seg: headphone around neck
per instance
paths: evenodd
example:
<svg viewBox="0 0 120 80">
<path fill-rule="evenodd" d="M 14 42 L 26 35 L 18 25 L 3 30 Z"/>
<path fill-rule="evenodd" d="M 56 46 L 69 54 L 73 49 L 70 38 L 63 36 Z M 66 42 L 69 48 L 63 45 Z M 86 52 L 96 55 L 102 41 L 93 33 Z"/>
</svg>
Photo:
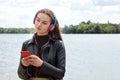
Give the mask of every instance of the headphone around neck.
<svg viewBox="0 0 120 80">
<path fill-rule="evenodd" d="M 48 29 L 49 31 L 50 32 L 54 30 L 57 22 L 55 15 L 53 13 L 54 20 L 52 24 L 50 25 Z M 38 14 L 40 13 L 38 12 L 37 12 L 34 18 L 33 23 L 34 25 L 35 23 L 35 19 L 36 19 Z"/>
</svg>

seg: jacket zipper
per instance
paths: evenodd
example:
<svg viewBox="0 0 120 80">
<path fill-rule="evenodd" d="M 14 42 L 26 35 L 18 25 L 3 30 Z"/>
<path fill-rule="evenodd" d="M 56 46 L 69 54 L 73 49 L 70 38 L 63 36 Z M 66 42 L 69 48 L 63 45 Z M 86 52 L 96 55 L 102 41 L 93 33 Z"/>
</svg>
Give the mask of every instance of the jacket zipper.
<svg viewBox="0 0 120 80">
<path fill-rule="evenodd" d="M 42 59 L 44 57 L 42 57 L 42 51 L 43 51 L 43 48 L 49 44 L 49 40 L 41 47 L 40 52 L 38 52 L 38 44 L 35 38 L 35 41 L 37 46 L 37 54 L 36 55 Z M 37 77 L 37 74 L 39 70 L 38 70 L 38 68 L 35 69 L 35 77 Z M 39 54 L 38 54 L 39 53 Z M 41 55 L 41 56 L 40 55 Z"/>
</svg>

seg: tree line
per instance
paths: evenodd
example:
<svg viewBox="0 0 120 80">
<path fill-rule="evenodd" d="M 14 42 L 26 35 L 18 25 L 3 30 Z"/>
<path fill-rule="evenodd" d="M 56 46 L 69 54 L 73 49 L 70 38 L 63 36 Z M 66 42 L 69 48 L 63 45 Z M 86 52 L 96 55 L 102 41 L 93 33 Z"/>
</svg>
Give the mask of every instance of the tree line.
<svg viewBox="0 0 120 80">
<path fill-rule="evenodd" d="M 99 34 L 97 33 L 104 33 L 102 34 L 107 33 L 120 33 L 120 24 L 116 24 L 110 23 L 108 20 L 108 23 L 94 23 L 90 21 L 84 22 L 85 21 L 82 22 L 77 25 L 71 25 L 67 26 L 66 24 L 63 28 L 61 28 L 62 33 L 69 34 L 80 34 L 93 33 L 93 34 L 95 33 Z M 34 28 L 6 28 L 0 27 L 0 33 L 34 33 Z"/>
<path fill-rule="evenodd" d="M 32 28 L 6 28 L 0 27 L 0 33 L 12 33 L 10 34 L 15 33 L 33 33 L 34 31 L 34 29 Z"/>
<path fill-rule="evenodd" d="M 97 33 L 97 34 L 101 33 L 105 34 L 103 33 L 120 33 L 120 24 L 116 24 L 110 23 L 108 20 L 108 23 L 92 23 L 91 21 L 83 22 L 85 21 L 81 22 L 80 24 L 76 25 L 68 25 L 70 26 L 65 25 L 65 26 L 62 30 L 62 32 L 68 34 L 73 33 L 71 34 L 76 34 L 83 33 L 81 34 L 88 33 Z"/>
</svg>

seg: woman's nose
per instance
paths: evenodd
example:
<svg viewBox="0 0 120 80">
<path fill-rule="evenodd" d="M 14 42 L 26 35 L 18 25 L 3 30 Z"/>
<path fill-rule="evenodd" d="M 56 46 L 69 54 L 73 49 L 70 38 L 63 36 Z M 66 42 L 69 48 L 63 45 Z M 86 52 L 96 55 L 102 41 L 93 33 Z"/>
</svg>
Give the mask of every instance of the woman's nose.
<svg viewBox="0 0 120 80">
<path fill-rule="evenodd" d="M 39 21 L 38 26 L 41 26 L 41 22 L 40 23 Z"/>
</svg>

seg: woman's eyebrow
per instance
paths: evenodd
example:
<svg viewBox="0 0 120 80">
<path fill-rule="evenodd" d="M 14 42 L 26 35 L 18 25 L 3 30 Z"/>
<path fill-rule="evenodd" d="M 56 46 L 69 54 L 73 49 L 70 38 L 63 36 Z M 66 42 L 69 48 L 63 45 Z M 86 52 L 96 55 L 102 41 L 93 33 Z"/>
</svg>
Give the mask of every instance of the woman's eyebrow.
<svg viewBox="0 0 120 80">
<path fill-rule="evenodd" d="M 38 16 L 37 19 L 41 20 Z M 42 21 L 47 22 L 46 20 L 42 20 Z"/>
<path fill-rule="evenodd" d="M 37 17 L 35 17 L 39 19 L 41 18 Z"/>
</svg>

